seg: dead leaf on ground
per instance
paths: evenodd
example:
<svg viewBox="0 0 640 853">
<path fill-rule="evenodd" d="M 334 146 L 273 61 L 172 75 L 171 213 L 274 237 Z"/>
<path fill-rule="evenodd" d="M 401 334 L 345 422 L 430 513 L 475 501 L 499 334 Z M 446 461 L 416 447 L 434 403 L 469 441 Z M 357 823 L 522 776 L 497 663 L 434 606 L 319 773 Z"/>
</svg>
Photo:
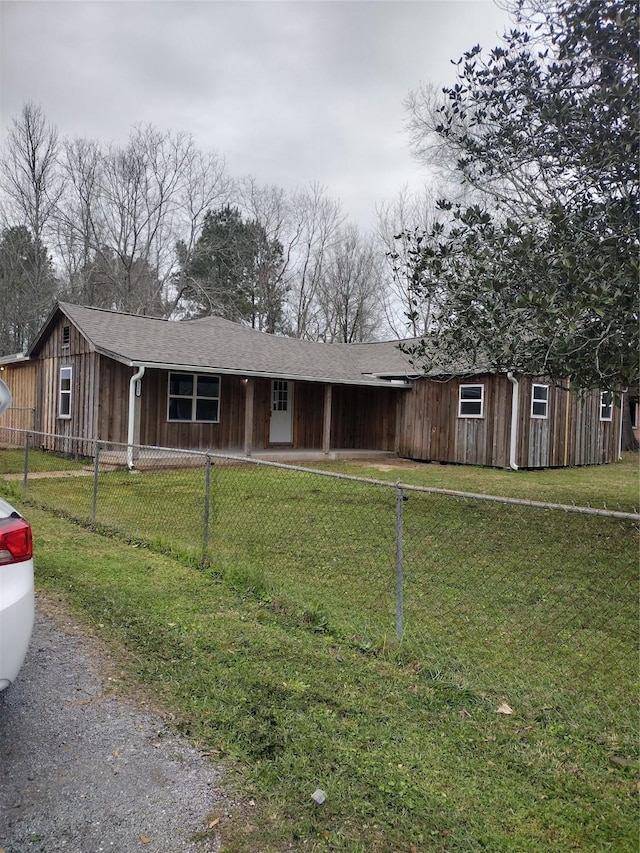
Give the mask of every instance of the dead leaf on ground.
<svg viewBox="0 0 640 853">
<path fill-rule="evenodd" d="M 498 713 L 506 715 L 510 715 L 514 713 L 513 709 L 505 702 L 502 702 L 496 710 L 496 713 Z"/>
<path fill-rule="evenodd" d="M 151 838 L 148 837 L 143 834 L 140 835 L 140 840 L 143 844 L 147 844 L 151 842 Z"/>
</svg>

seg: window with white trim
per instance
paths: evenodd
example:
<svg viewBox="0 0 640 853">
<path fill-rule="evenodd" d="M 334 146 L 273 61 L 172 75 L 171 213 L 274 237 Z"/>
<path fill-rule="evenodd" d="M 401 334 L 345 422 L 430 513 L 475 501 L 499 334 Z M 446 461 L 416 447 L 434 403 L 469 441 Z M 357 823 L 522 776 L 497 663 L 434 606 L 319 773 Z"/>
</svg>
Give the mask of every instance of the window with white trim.
<svg viewBox="0 0 640 853">
<path fill-rule="evenodd" d="M 60 368 L 59 379 L 58 412 L 58 418 L 71 419 L 72 378 L 72 366 L 63 366 Z"/>
<path fill-rule="evenodd" d="M 483 418 L 484 388 L 484 384 L 465 384 L 459 386 L 459 402 L 458 417 L 479 418 Z"/>
<path fill-rule="evenodd" d="M 168 384 L 168 421 L 208 422 L 213 423 L 219 423 L 220 377 L 216 375 L 183 373 L 169 373 Z"/>
<path fill-rule="evenodd" d="M 548 392 L 549 386 L 540 384 L 532 384 L 531 411 L 531 417 L 534 418 L 546 419 L 548 414 Z"/>
<path fill-rule="evenodd" d="M 613 394 L 609 391 L 602 391 L 600 397 L 600 421 L 612 421 L 613 409 Z"/>
<path fill-rule="evenodd" d="M 288 411 L 288 397 L 289 385 L 288 381 L 277 380 L 273 380 L 272 391 L 273 396 L 272 403 L 272 407 L 273 411 Z"/>
</svg>

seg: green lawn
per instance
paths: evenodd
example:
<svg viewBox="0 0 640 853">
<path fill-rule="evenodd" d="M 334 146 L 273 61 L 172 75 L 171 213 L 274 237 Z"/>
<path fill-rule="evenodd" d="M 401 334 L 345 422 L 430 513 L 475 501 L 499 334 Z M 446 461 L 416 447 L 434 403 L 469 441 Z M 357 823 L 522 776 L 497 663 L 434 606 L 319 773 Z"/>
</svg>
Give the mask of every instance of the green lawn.
<svg viewBox="0 0 640 853">
<path fill-rule="evenodd" d="M 472 466 L 402 462 L 398 465 L 337 462 L 319 464 L 317 467 L 359 476 L 396 481 L 414 485 L 451 489 L 469 492 L 580 506 L 605 507 L 637 512 L 640 507 L 640 459 L 638 453 L 624 453 L 621 461 L 613 464 L 572 468 L 516 471 Z"/>
<path fill-rule="evenodd" d="M 40 589 L 62 594 L 98 634 L 128 649 L 123 679 L 145 683 L 177 715 L 180 728 L 206 750 L 231 758 L 229 782 L 257 803 L 239 818 L 218 823 L 228 851 L 301 850 L 386 851 L 403 850 L 494 851 L 635 850 L 636 834 L 635 767 L 613 733 L 587 740 L 550 705 L 535 716 L 502 716 L 482 694 L 458 686 L 416 665 L 361 654 L 349 645 L 291 624 L 276 611 L 229 588 L 209 575 L 188 568 L 166 557 L 103 538 L 33 509 Z M 316 807 L 309 797 L 318 786 L 329 794 L 324 806 Z M 610 762 L 621 754 L 623 766 Z"/>
<path fill-rule="evenodd" d="M 81 459 L 76 460 L 68 458 L 62 454 L 30 448 L 29 453 L 28 468 L 30 472 L 34 473 L 77 470 L 82 467 L 91 470 L 93 464 L 91 460 Z M 0 448 L 0 475 L 6 475 L 23 474 L 25 454 L 24 448 Z"/>
<path fill-rule="evenodd" d="M 228 851 L 340 850 L 345 851 L 503 851 L 636 850 L 637 655 L 638 547 L 636 527 L 628 521 L 415 493 L 403 504 L 405 632 L 401 644 L 394 642 L 396 490 L 254 466 L 219 466 L 213 471 L 208 553 L 202 563 L 203 471 L 100 475 L 96 520 L 110 539 L 36 509 L 35 503 L 86 521 L 93 498 L 91 478 L 32 479 L 27 510 L 35 529 L 39 587 L 60 594 L 100 632 L 127 650 L 127 677 L 145 683 L 177 713 L 181 728 L 204 747 L 233 757 L 231 779 L 258 804 L 240 819 L 220 822 Z M 610 503 L 611 471 L 616 471 L 621 497 L 637 488 L 637 461 L 629 458 L 621 465 L 548 474 L 572 474 L 574 494 L 592 493 L 592 505 Z M 557 487 L 520 473 L 465 469 L 465 490 L 493 492 L 500 483 L 526 489 L 528 499 L 568 502 L 562 478 Z M 461 489 L 456 467 L 424 466 L 412 476 L 453 473 L 437 487 Z M 328 791 L 328 801 L 319 808 L 309 798 L 316 786 Z M 495 713 L 502 701 L 512 706 L 511 716 Z M 4 484 L 16 502 L 18 486 Z"/>
</svg>

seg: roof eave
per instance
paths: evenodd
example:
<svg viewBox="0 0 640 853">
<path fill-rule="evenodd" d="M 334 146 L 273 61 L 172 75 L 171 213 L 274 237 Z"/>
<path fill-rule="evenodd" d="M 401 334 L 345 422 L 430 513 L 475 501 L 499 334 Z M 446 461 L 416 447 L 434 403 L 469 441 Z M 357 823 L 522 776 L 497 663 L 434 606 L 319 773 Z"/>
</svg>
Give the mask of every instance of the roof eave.
<svg viewBox="0 0 640 853">
<path fill-rule="evenodd" d="M 176 371 L 182 371 L 195 373 L 216 374 L 269 379 L 275 378 L 293 381 L 301 381 L 318 383 L 378 387 L 410 388 L 413 384 L 409 381 L 393 381 L 371 377 L 364 377 L 360 379 L 349 379 L 327 376 L 312 376 L 288 372 L 262 371 L 166 362 L 156 362 L 140 360 L 125 360 L 119 357 L 120 361 L 131 367 Z M 115 355 L 101 350 L 101 353 L 115 359 Z"/>
<path fill-rule="evenodd" d="M 5 365 L 16 364 L 25 362 L 29 360 L 28 356 L 24 353 L 18 353 L 2 356 L 0 356 L 0 365 Z"/>
</svg>

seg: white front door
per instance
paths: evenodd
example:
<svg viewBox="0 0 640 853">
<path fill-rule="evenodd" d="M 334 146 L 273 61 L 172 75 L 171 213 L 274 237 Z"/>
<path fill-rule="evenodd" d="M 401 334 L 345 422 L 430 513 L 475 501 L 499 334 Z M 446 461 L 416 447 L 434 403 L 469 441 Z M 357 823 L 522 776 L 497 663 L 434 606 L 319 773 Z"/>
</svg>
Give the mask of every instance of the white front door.
<svg viewBox="0 0 640 853">
<path fill-rule="evenodd" d="M 272 380 L 271 409 L 269 440 L 270 444 L 291 444 L 293 439 L 292 428 L 293 398 L 293 382 L 281 380 Z"/>
</svg>

